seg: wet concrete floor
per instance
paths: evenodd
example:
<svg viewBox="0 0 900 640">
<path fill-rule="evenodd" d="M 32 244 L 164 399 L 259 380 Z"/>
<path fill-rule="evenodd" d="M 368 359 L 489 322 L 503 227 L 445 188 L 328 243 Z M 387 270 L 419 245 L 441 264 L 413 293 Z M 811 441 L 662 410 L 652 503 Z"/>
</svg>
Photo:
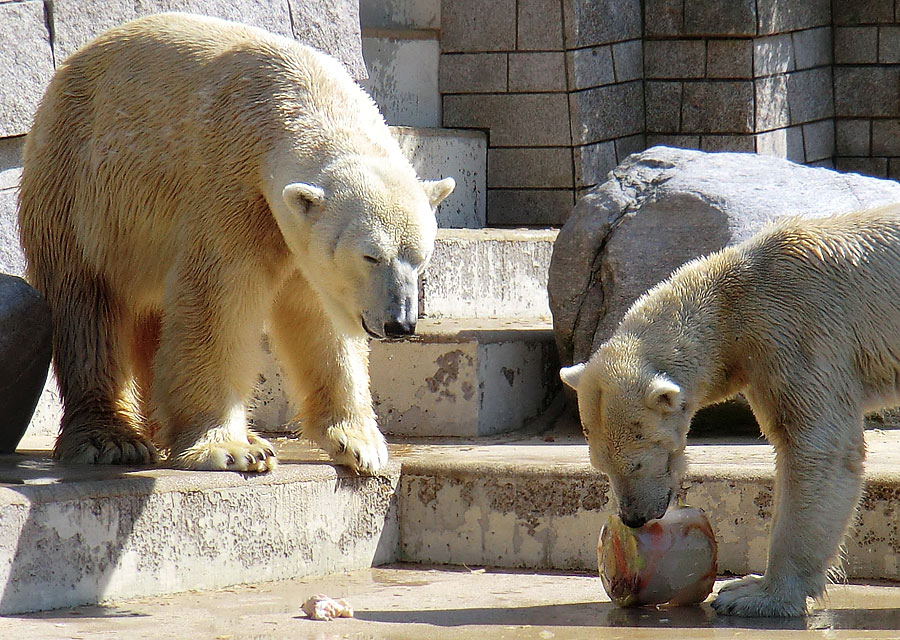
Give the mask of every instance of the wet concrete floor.
<svg viewBox="0 0 900 640">
<path fill-rule="evenodd" d="M 792 619 L 752 619 L 717 616 L 707 603 L 694 607 L 622 609 L 608 601 L 599 579 L 594 575 L 499 570 L 464 567 L 432 567 L 399 564 L 326 577 L 250 585 L 207 592 L 196 592 L 0 618 L 0 639 L 37 640 L 116 638 L 165 640 L 174 639 L 204 639 L 233 640 L 305 638 L 328 640 L 341 638 L 414 639 L 547 639 L 591 638 L 641 640 L 650 639 L 815 638 L 900 638 L 900 585 L 880 584 L 831 585 L 826 601 L 815 606 L 810 617 Z M 356 618 L 326 622 L 307 620 L 300 608 L 305 599 L 319 593 L 347 599 L 356 611 Z"/>
</svg>

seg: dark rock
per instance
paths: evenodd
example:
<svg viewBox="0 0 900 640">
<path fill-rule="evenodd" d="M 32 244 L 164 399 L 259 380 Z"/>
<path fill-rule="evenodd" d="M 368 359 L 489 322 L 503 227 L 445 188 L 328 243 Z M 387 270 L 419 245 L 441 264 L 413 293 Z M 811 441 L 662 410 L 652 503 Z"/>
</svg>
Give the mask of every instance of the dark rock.
<svg viewBox="0 0 900 640">
<path fill-rule="evenodd" d="M 52 352 L 50 310 L 42 296 L 19 277 L 0 273 L 0 364 L 0 416 L 4 417 L 0 431 L 0 452 L 5 454 L 14 452 L 28 426 L 46 381 Z"/>
</svg>

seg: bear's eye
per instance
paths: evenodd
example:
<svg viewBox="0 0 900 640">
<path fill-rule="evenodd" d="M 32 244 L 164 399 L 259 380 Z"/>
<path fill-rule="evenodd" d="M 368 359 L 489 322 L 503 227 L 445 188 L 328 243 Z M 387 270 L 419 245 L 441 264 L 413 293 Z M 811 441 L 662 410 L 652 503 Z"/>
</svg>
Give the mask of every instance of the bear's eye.
<svg viewBox="0 0 900 640">
<path fill-rule="evenodd" d="M 367 263 L 374 264 L 379 264 L 380 260 L 376 257 L 371 255 L 364 255 L 363 258 Z"/>
</svg>

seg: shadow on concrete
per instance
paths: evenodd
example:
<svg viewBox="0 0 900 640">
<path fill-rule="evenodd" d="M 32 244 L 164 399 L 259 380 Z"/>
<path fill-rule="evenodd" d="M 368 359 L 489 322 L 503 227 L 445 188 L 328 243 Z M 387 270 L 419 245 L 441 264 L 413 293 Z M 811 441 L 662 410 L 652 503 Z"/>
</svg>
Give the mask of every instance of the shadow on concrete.
<svg viewBox="0 0 900 640">
<path fill-rule="evenodd" d="M 608 602 L 511 607 L 452 609 L 413 611 L 356 611 L 355 616 L 362 620 L 387 623 L 418 623 L 446 627 L 473 625 L 487 625 L 510 626 L 533 625 L 543 628 L 558 626 L 563 627 L 589 627 L 596 631 L 603 627 L 618 628 L 691 629 L 734 629 L 786 631 L 821 630 L 900 630 L 900 609 L 840 609 L 819 611 L 805 618 L 746 618 L 717 615 L 708 604 L 686 607 L 651 609 L 625 609 Z"/>
<path fill-rule="evenodd" d="M 155 485 L 155 478 L 134 473 L 139 468 L 60 464 L 47 455 L 0 455 L 0 578 L 1 582 L 0 615 L 98 602 L 105 594 L 123 553 L 128 547 L 135 525 L 143 512 Z"/>
<path fill-rule="evenodd" d="M 129 618 L 148 618 L 152 615 L 117 606 L 87 605 L 72 609 L 61 609 L 28 613 L 2 615 L 0 618 L 19 620 L 46 620 L 50 619 L 81 620 L 88 620 L 95 619 L 99 620 Z"/>
</svg>

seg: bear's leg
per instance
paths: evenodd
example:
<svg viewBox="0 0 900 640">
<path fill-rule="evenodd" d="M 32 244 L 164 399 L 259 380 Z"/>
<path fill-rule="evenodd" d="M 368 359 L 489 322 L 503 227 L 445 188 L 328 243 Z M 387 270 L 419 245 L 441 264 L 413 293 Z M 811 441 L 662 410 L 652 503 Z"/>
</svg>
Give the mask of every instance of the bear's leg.
<svg viewBox="0 0 900 640">
<path fill-rule="evenodd" d="M 153 364 L 159 345 L 162 318 L 159 312 L 151 312 L 140 316 L 135 321 L 132 335 L 131 354 L 131 359 L 137 396 L 139 400 L 140 411 L 143 416 L 146 434 L 152 438 L 156 433 L 158 429 L 153 420 L 154 412 L 152 404 Z"/>
<path fill-rule="evenodd" d="M 341 335 L 324 310 L 317 295 L 302 276 L 298 274 L 291 277 L 281 289 L 274 304 L 270 325 L 270 337 L 274 351 L 287 378 L 289 396 L 302 413 L 301 431 L 303 435 L 327 451 L 335 462 L 346 465 L 361 473 L 374 474 L 383 468 L 388 458 L 386 442 L 377 425 L 369 388 L 368 347 L 366 338 Z"/>
<path fill-rule="evenodd" d="M 790 420 L 784 424 L 781 434 L 767 432 L 776 448 L 776 485 L 774 521 L 770 539 L 767 570 L 763 577 L 745 577 L 722 588 L 713 604 L 718 613 L 745 616 L 798 616 L 807 613 L 807 597 L 818 598 L 824 593 L 827 572 L 837 558 L 841 541 L 850 523 L 861 493 L 864 455 L 863 428 L 861 416 L 848 407 L 832 408 L 820 411 L 817 418 Z"/>
<path fill-rule="evenodd" d="M 81 273 L 78 277 L 62 278 L 62 281 L 83 283 L 79 289 L 67 287 L 62 292 L 47 286 L 47 297 L 54 311 L 54 331 L 55 369 L 64 405 L 60 434 L 55 445 L 54 456 L 65 462 L 111 464 L 146 464 L 158 461 L 158 454 L 144 429 L 141 413 L 137 406 L 127 354 L 133 321 L 123 311 L 100 278 Z"/>
<path fill-rule="evenodd" d="M 169 463 L 176 468 L 262 472 L 273 469 L 278 464 L 272 444 L 248 430 L 245 405 L 258 372 L 262 320 L 259 313 L 268 303 L 262 278 L 253 278 L 239 272 L 227 272 L 228 266 L 199 256 L 184 260 L 185 268 L 177 268 L 179 274 L 167 291 L 162 329 L 153 369 L 152 402 L 159 428 L 158 439 L 169 451 Z"/>
</svg>

